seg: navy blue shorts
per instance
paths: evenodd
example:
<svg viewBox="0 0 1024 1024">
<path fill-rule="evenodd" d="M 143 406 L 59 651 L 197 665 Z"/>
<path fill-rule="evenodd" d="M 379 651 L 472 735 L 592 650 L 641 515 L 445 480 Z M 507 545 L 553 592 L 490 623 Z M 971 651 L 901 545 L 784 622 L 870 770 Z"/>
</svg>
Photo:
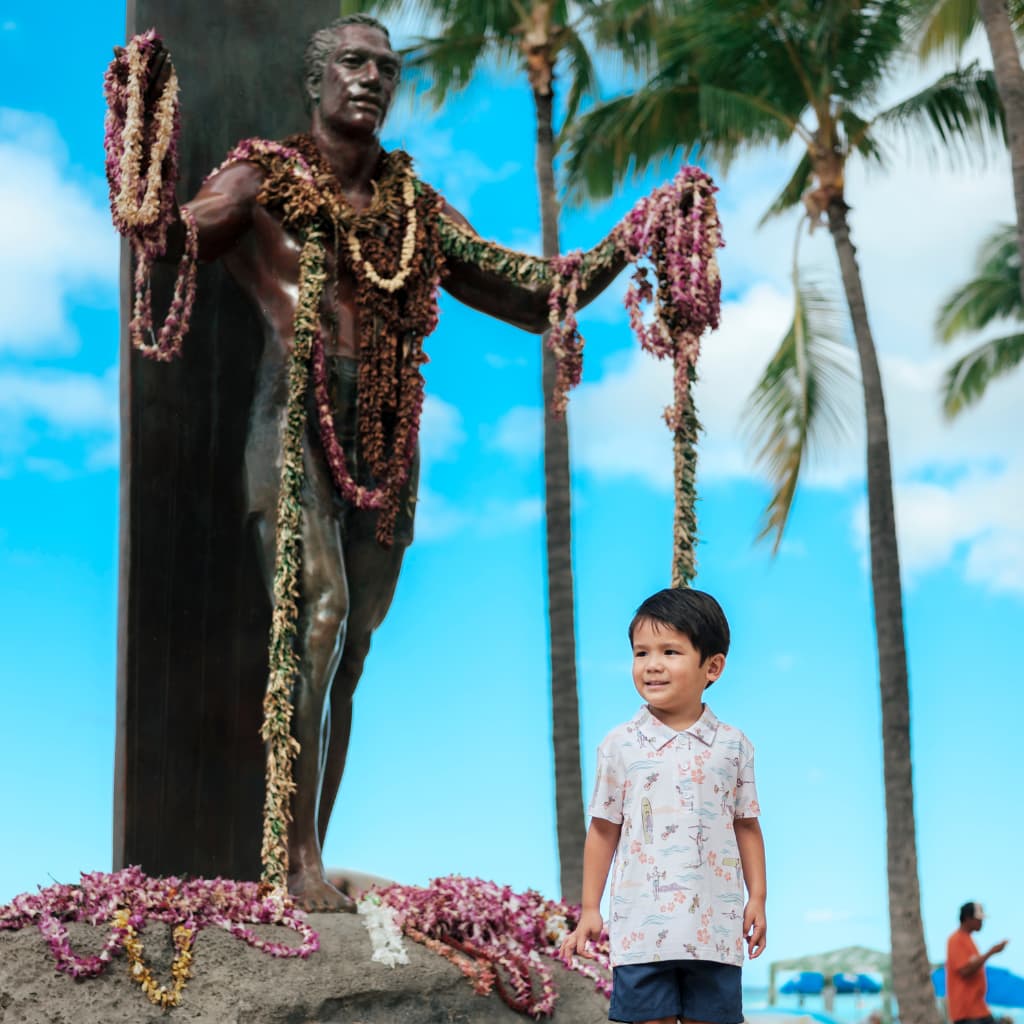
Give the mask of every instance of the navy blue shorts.
<svg viewBox="0 0 1024 1024">
<path fill-rule="evenodd" d="M 613 970 L 613 982 L 609 1020 L 623 1022 L 635 1022 L 677 1017 L 712 1024 L 742 1024 L 741 967 L 709 961 L 687 960 L 670 960 L 650 963 L 617 966 Z"/>
</svg>

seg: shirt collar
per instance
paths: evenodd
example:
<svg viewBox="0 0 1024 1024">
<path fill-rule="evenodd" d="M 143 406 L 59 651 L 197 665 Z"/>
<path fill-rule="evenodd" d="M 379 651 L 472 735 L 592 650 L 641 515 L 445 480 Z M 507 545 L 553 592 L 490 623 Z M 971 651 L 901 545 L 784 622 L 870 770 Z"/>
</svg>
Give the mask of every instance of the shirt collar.
<svg viewBox="0 0 1024 1024">
<path fill-rule="evenodd" d="M 638 742 L 642 745 L 649 745 L 655 749 L 660 749 L 680 734 L 653 715 L 645 704 L 631 722 L 636 734 Z M 714 741 L 719 721 L 706 703 L 701 717 L 682 732 L 694 737 L 706 745 L 711 746 Z"/>
</svg>

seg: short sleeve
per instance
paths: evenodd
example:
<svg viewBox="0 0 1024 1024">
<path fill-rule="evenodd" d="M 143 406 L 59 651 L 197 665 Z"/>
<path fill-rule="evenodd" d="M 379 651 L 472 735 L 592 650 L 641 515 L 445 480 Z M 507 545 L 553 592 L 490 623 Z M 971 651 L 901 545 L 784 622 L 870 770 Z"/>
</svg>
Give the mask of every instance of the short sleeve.
<svg viewBox="0 0 1024 1024">
<path fill-rule="evenodd" d="M 589 816 L 604 819 L 617 824 L 622 823 L 626 773 L 625 766 L 619 746 L 606 739 L 598 748 L 597 757 L 597 769 L 593 793 L 588 810 Z"/>
<path fill-rule="evenodd" d="M 974 955 L 973 942 L 958 929 L 950 938 L 947 945 L 947 970 L 957 971 L 967 963 Z"/>
<path fill-rule="evenodd" d="M 752 818 L 761 815 L 757 795 L 755 775 L 754 747 L 744 738 L 740 753 L 740 766 L 737 778 L 737 784 L 735 810 L 734 818 Z"/>
</svg>

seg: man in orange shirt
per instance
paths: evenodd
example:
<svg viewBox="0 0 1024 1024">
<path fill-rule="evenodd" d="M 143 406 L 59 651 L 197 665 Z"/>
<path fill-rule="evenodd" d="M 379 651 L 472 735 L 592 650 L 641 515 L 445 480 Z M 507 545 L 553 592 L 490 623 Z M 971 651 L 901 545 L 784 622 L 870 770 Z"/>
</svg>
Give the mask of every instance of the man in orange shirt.
<svg viewBox="0 0 1024 1024">
<path fill-rule="evenodd" d="M 979 952 L 972 938 L 972 933 L 981 929 L 984 918 L 984 911 L 980 903 L 967 902 L 960 909 L 960 927 L 948 938 L 945 970 L 948 1019 L 955 1024 L 993 1024 L 994 1019 L 985 1001 L 987 983 L 984 966 L 988 959 L 1005 948 L 1008 940 L 999 941 L 983 954 Z"/>
</svg>

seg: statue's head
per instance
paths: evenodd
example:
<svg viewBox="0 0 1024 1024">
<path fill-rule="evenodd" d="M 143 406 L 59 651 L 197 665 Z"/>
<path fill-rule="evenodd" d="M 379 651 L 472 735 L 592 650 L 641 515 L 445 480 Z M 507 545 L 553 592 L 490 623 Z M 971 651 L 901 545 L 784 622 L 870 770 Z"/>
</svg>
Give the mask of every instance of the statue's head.
<svg viewBox="0 0 1024 1024">
<path fill-rule="evenodd" d="M 351 134 L 378 133 L 387 113 L 398 84 L 401 68 L 401 56 L 391 49 L 389 33 L 384 25 L 369 15 L 356 14 L 340 18 L 312 35 L 305 51 L 305 93 L 316 118 Z"/>
</svg>

